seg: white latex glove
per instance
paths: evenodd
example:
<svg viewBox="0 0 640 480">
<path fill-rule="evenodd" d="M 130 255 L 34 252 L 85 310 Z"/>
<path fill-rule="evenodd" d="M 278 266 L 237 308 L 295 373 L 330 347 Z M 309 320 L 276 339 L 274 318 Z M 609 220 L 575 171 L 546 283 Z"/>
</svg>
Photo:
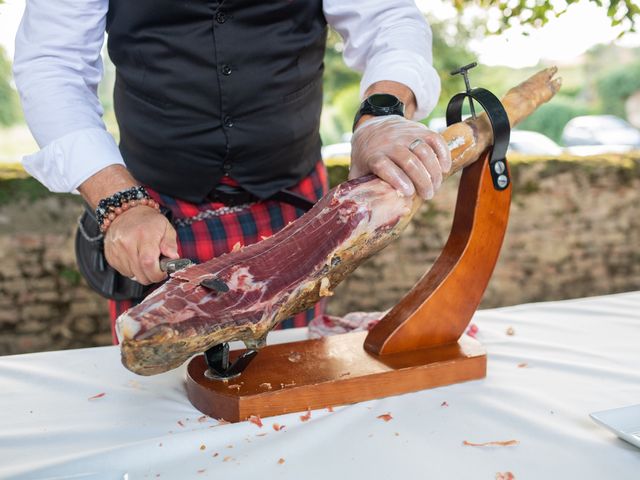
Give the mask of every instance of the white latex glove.
<svg viewBox="0 0 640 480">
<path fill-rule="evenodd" d="M 409 120 L 397 115 L 370 118 L 358 126 L 352 137 L 351 165 L 348 179 L 357 178 L 366 174 L 373 173 L 407 196 L 416 193 L 424 199 L 431 199 L 441 185 L 443 178 L 443 172 L 448 172 L 451 167 L 451 155 L 446 143 L 442 136 L 430 130 L 423 124 Z M 413 149 L 408 148 L 413 144 Z"/>
</svg>

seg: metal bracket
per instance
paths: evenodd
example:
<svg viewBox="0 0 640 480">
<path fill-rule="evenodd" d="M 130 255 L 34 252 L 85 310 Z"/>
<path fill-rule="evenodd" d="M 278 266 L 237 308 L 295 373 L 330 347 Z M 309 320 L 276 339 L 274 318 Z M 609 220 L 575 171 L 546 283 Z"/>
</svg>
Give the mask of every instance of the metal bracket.
<svg viewBox="0 0 640 480">
<path fill-rule="evenodd" d="M 474 88 L 467 92 L 463 92 L 455 95 L 448 104 L 446 114 L 447 126 L 462 121 L 462 108 L 465 98 L 475 99 L 484 109 L 491 124 L 493 135 L 493 144 L 489 164 L 495 190 L 505 190 L 510 184 L 509 171 L 507 167 L 506 155 L 510 138 L 510 123 L 505 110 L 498 98 L 489 91 L 483 88 Z"/>
<path fill-rule="evenodd" d="M 205 361 L 208 367 L 205 373 L 205 377 L 212 380 L 228 380 L 239 376 L 258 353 L 258 350 L 248 350 L 231 364 L 229 360 L 229 343 L 221 343 L 209 349 L 204 353 Z"/>
<path fill-rule="evenodd" d="M 493 133 L 493 145 L 489 163 L 494 188 L 499 191 L 507 188 L 510 183 L 509 173 L 506 161 L 506 155 L 510 138 L 510 125 L 508 117 L 499 99 L 488 90 L 481 88 L 471 89 L 467 71 L 477 66 L 476 61 L 451 72 L 451 75 L 461 74 L 464 79 L 466 91 L 455 95 L 450 101 L 447 107 L 446 118 L 448 126 L 462 121 L 462 109 L 465 98 L 469 98 L 470 108 L 472 118 L 476 119 L 476 114 L 473 99 L 477 100 L 484 109 L 490 121 Z"/>
<path fill-rule="evenodd" d="M 473 62 L 463 66 L 457 69 L 450 72 L 450 75 L 454 76 L 458 74 L 463 75 L 466 91 L 468 94 L 471 90 L 469 78 L 469 70 L 477 66 L 477 62 Z M 472 118 L 476 119 L 476 114 L 474 104 L 472 98 L 469 99 L 470 105 L 470 109 Z"/>
</svg>

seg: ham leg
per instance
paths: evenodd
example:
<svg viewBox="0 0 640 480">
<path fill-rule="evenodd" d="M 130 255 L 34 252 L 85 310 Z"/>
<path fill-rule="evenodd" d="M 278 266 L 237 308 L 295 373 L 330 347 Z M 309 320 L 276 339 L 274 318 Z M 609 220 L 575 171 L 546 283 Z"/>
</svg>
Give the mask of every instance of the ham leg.
<svg viewBox="0 0 640 480">
<path fill-rule="evenodd" d="M 308 212 L 273 236 L 258 243 L 177 272 L 142 302 L 119 317 L 117 321 L 117 333 L 121 344 L 122 362 L 129 370 L 142 375 L 153 375 L 176 368 L 193 355 L 202 352 L 219 343 L 241 340 L 251 349 L 264 345 L 268 332 L 281 321 L 310 307 L 322 297 L 331 295 L 334 288 L 363 261 L 383 248 L 401 233 L 421 205 L 420 198 L 402 196 L 386 183 L 373 176 L 366 176 L 337 185 Z M 453 165 L 449 176 L 479 158 L 493 140 L 489 122 L 484 114 L 477 118 L 451 126 L 443 134 L 452 153 Z M 530 114 L 541 104 L 551 99 L 560 87 L 560 79 L 554 79 L 555 67 L 542 71 L 508 92 L 502 100 L 512 126 Z M 211 280 L 228 288 L 212 289 L 201 286 L 202 280 Z"/>
</svg>

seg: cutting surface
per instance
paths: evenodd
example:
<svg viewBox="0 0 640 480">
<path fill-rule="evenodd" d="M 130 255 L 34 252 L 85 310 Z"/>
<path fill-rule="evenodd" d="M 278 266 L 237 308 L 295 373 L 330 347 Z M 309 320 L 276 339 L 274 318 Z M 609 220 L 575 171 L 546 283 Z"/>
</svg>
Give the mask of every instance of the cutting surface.
<svg viewBox="0 0 640 480">
<path fill-rule="evenodd" d="M 138 377 L 120 366 L 118 348 L 111 347 L 0 357 L 0 478 L 152 479 L 157 478 L 287 478 L 296 479 L 417 477 L 432 478 L 496 479 L 498 473 L 512 472 L 516 479 L 565 478 L 596 479 L 637 479 L 640 468 L 640 451 L 591 421 L 587 413 L 640 402 L 640 292 L 595 298 L 525 305 L 477 312 L 473 321 L 478 327 L 477 338 L 488 350 L 488 371 L 485 379 L 327 410 L 311 411 L 309 415 L 291 414 L 265 419 L 262 427 L 246 422 L 226 426 L 202 415 L 189 404 L 183 386 L 184 368 L 154 377 Z M 272 333 L 272 340 L 279 342 L 304 339 L 305 329 Z M 516 440 L 517 445 L 476 447 L 464 445 L 464 441 L 477 443 Z M 286 426 L 277 432 L 272 426 Z"/>
</svg>

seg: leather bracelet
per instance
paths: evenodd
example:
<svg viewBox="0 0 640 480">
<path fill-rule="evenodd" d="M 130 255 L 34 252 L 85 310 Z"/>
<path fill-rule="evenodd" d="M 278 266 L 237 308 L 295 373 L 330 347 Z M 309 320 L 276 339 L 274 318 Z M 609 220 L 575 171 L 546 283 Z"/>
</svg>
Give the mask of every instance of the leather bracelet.
<svg viewBox="0 0 640 480">
<path fill-rule="evenodd" d="M 110 196 L 100 200 L 95 211 L 98 224 L 101 232 L 104 234 L 110 225 L 116 217 L 129 209 L 139 205 L 146 205 L 159 211 L 160 207 L 158 203 L 152 199 L 146 189 L 142 186 L 136 186 L 125 190 L 120 191 Z"/>
</svg>

